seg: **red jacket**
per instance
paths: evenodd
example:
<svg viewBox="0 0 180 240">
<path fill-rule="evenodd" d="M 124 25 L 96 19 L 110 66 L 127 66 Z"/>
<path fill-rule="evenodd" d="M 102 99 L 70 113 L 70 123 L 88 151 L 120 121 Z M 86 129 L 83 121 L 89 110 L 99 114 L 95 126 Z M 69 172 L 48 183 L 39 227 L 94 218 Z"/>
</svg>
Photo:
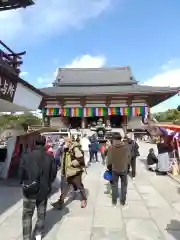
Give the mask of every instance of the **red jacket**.
<svg viewBox="0 0 180 240">
<path fill-rule="evenodd" d="M 54 154 L 52 150 L 52 147 L 50 145 L 46 145 L 45 148 L 46 151 L 49 155 L 54 156 Z"/>
</svg>

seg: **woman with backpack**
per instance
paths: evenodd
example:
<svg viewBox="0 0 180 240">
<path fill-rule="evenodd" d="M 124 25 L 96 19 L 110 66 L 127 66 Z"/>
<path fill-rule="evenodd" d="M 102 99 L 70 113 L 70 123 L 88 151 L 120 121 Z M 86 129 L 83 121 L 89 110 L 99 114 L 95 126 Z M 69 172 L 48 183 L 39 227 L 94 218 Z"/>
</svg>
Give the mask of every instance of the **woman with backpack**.
<svg viewBox="0 0 180 240">
<path fill-rule="evenodd" d="M 62 184 L 61 189 L 61 193 L 60 197 L 56 202 L 51 205 L 54 207 L 60 210 L 62 209 L 64 205 L 64 201 L 66 196 L 69 191 L 70 186 L 76 187 L 79 191 L 81 196 L 81 208 L 85 208 L 87 204 L 87 200 L 85 191 L 84 186 L 82 182 L 82 173 L 83 175 L 85 165 L 83 152 L 82 152 L 80 143 L 75 142 L 73 143 L 71 139 L 67 139 L 65 142 L 64 149 L 64 153 L 62 159 L 61 167 L 62 175 L 67 182 L 68 186 L 65 184 L 65 180 Z"/>
</svg>

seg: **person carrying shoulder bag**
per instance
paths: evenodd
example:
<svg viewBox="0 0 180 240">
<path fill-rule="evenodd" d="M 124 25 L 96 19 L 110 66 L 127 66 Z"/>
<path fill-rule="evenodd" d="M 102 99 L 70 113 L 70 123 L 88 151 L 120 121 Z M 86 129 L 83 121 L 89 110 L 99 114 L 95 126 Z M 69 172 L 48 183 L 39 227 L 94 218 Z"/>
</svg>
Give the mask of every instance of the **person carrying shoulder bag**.
<svg viewBox="0 0 180 240">
<path fill-rule="evenodd" d="M 23 197 L 23 214 L 22 218 L 23 232 L 23 240 L 32 240 L 32 219 L 34 212 L 35 208 L 37 208 L 37 220 L 34 231 L 35 239 L 37 240 L 41 240 L 42 238 L 44 227 L 46 213 L 47 201 L 49 195 L 51 191 L 51 187 L 52 183 L 56 177 L 57 169 L 55 164 L 54 157 L 45 152 L 45 148 L 46 138 L 42 137 L 36 141 L 36 145 L 35 149 L 31 152 L 25 153 L 22 157 L 19 170 L 20 184 L 22 185 Z"/>
<path fill-rule="evenodd" d="M 60 210 L 62 209 L 64 205 L 64 201 L 67 194 L 71 185 L 77 189 L 79 190 L 81 197 L 81 208 L 85 208 L 87 204 L 87 200 L 85 191 L 84 186 L 82 182 L 82 175 L 84 171 L 85 166 L 84 155 L 82 149 L 81 151 L 81 146 L 78 142 L 72 143 L 72 139 L 66 139 L 66 141 L 64 149 L 64 153 L 62 159 L 62 173 L 61 171 L 62 176 L 66 179 L 62 182 L 61 193 L 60 197 L 56 202 L 52 203 L 52 206 L 57 209 Z M 67 187 L 66 182 L 67 180 L 68 185 Z"/>
</svg>

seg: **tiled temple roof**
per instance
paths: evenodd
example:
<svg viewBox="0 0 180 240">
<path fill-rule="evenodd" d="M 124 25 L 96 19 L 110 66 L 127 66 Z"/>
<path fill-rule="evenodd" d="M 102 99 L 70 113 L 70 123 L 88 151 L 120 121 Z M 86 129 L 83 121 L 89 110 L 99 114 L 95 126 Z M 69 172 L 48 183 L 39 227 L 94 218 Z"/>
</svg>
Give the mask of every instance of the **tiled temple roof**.
<svg viewBox="0 0 180 240">
<path fill-rule="evenodd" d="M 153 106 L 173 96 L 179 92 L 179 88 L 162 87 L 156 87 L 141 85 L 135 80 L 131 72 L 130 67 L 122 67 L 118 68 L 114 68 L 80 69 L 74 69 L 62 68 L 58 69 L 56 81 L 54 82 L 52 87 L 43 88 L 40 90 L 50 97 L 60 97 L 73 96 L 82 97 L 97 95 L 132 95 L 144 95 L 148 97 L 153 95 L 150 101 L 150 105 Z M 161 95 L 161 99 L 157 96 Z"/>
</svg>

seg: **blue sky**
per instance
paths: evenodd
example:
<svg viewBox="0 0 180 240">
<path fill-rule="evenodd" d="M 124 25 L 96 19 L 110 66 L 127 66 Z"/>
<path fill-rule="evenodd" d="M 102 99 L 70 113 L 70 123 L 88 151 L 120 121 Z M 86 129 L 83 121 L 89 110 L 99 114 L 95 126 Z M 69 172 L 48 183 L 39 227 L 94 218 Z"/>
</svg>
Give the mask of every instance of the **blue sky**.
<svg viewBox="0 0 180 240">
<path fill-rule="evenodd" d="M 55 72 L 58 67 L 90 67 L 113 66 L 131 66 L 135 78 L 142 83 L 159 86 L 180 86 L 180 7 L 180 0 L 151 0 L 151 1 L 139 0 L 50 0 L 46 5 L 44 0 L 37 0 L 35 6 L 21 10 L 4 12 L 0 14 L 0 25 L 1 39 L 5 41 L 12 49 L 19 51 L 26 49 L 27 53 L 24 60 L 22 77 L 37 87 L 43 87 L 48 85 L 53 81 Z M 179 104 L 179 97 L 174 97 L 173 99 L 158 106 L 152 111 L 162 111 L 168 108 L 176 108 Z"/>
</svg>

